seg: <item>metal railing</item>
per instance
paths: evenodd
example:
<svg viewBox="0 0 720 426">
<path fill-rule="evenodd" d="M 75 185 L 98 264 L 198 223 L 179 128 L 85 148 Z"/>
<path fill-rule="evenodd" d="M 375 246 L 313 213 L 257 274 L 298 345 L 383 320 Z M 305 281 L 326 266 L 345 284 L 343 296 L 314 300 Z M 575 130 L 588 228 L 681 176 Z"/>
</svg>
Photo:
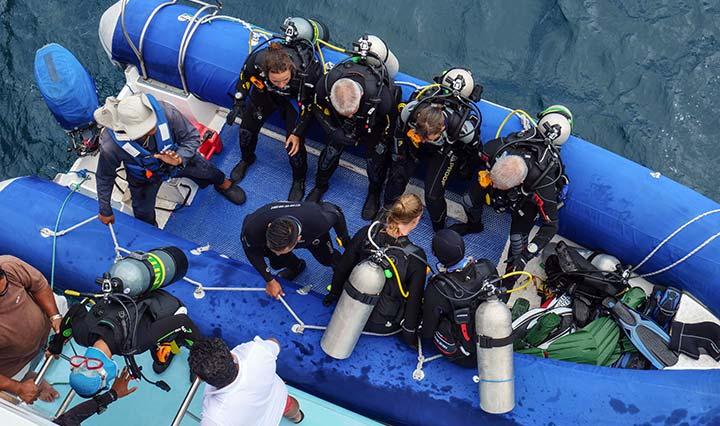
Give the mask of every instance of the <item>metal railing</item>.
<svg viewBox="0 0 720 426">
<path fill-rule="evenodd" d="M 200 420 L 198 417 L 188 411 L 189 406 L 193 399 L 201 383 L 201 379 L 196 377 L 191 385 L 180 406 L 173 420 L 172 426 L 179 426 L 182 420 L 186 413 L 188 414 L 196 420 Z"/>
</svg>

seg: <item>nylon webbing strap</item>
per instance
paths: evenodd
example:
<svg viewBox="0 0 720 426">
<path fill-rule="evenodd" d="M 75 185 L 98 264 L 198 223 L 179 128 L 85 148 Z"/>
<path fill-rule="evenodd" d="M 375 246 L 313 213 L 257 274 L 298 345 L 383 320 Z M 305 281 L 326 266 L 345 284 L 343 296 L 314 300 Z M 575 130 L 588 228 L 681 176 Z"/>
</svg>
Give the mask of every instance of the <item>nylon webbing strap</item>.
<svg viewBox="0 0 720 426">
<path fill-rule="evenodd" d="M 380 295 L 370 295 L 363 293 L 357 290 L 349 281 L 345 283 L 344 290 L 350 297 L 362 303 L 367 305 L 374 306 L 380 299 Z"/>
<path fill-rule="evenodd" d="M 507 345 L 512 344 L 516 336 L 514 332 L 508 336 L 504 338 L 493 338 L 488 336 L 484 336 L 478 335 L 478 346 L 481 348 L 491 348 L 507 346 Z"/>
</svg>

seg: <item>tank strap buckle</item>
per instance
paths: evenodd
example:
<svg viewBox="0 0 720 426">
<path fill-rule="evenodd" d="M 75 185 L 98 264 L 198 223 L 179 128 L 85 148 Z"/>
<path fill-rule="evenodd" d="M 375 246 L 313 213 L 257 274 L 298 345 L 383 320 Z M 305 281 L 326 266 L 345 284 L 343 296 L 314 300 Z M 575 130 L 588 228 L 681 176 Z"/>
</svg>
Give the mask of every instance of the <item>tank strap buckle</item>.
<svg viewBox="0 0 720 426">
<path fill-rule="evenodd" d="M 344 288 L 345 292 L 353 299 L 358 301 L 364 304 L 372 306 L 376 305 L 380 299 L 380 295 L 369 295 L 361 292 L 354 287 L 350 282 L 346 282 Z"/>
<path fill-rule="evenodd" d="M 508 336 L 503 338 L 494 338 L 487 336 L 482 335 L 478 335 L 478 346 L 481 348 L 491 348 L 507 346 L 507 345 L 512 344 L 515 339 L 515 335 L 516 334 L 512 333 Z"/>
</svg>

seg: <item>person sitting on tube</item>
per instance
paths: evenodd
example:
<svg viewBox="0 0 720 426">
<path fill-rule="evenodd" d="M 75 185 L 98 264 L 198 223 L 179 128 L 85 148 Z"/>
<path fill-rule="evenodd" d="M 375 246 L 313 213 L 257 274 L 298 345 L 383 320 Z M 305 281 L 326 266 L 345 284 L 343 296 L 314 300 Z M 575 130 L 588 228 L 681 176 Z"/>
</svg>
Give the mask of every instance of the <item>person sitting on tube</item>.
<svg viewBox="0 0 720 426">
<path fill-rule="evenodd" d="M 125 168 L 129 190 L 132 197 L 133 214 L 136 218 L 157 227 L 155 210 L 156 196 L 163 182 L 173 178 L 186 177 L 191 179 L 203 188 L 213 183 L 216 190 L 234 204 L 241 205 L 247 200 L 243 190 L 225 177 L 224 173 L 202 156 L 197 150 L 200 144 L 200 135 L 196 128 L 171 104 L 159 101 L 149 94 L 134 94 L 119 100 L 114 97 L 108 97 L 104 106 L 94 112 L 95 121 L 104 127 L 99 138 L 100 148 L 96 173 L 97 195 L 99 206 L 99 220 L 106 225 L 114 223 L 115 219 L 111 204 L 111 198 L 118 169 L 122 163 Z"/>
<path fill-rule="evenodd" d="M 277 358 L 281 348 L 279 342 L 273 338 L 263 339 L 257 336 L 252 341 L 241 344 L 230 350 L 224 341 L 219 338 L 204 339 L 196 342 L 190 350 L 189 363 L 191 372 L 207 383 L 204 393 L 201 426 L 224 426 L 239 425 L 273 426 L 279 424 L 283 417 L 293 423 L 301 423 L 304 417 L 297 400 L 288 394 L 287 386 L 276 372 Z"/>
<path fill-rule="evenodd" d="M 421 306 L 426 275 L 426 256 L 424 250 L 412 243 L 408 236 L 418 224 L 423 212 L 423 206 L 419 197 L 413 194 L 405 194 L 398 198 L 388 211 L 386 222 L 375 222 L 360 229 L 350 242 L 334 271 L 330 292 L 322 302 L 327 306 L 339 300 L 346 282 L 355 266 L 372 256 L 377 247 L 385 250 L 393 265 L 383 265 L 387 279 L 380 295 L 380 299 L 375 306 L 364 329 L 367 332 L 383 335 L 390 335 L 401 333 L 402 338 L 408 345 L 417 345 L 416 336 L 421 317 Z"/>
</svg>

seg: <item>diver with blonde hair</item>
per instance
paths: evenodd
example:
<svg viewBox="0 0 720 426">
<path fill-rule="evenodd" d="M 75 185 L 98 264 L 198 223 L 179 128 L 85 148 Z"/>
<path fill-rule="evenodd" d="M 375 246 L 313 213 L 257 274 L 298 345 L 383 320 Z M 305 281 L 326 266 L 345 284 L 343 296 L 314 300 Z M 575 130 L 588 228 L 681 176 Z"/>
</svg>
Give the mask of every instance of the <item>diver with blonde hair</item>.
<svg viewBox="0 0 720 426">
<path fill-rule="evenodd" d="M 386 281 L 378 301 L 370 315 L 364 330 L 368 332 L 386 335 L 401 333 L 403 340 L 410 345 L 416 345 L 416 334 L 422 314 L 421 309 L 426 273 L 426 256 L 423 250 L 411 242 L 409 235 L 416 227 L 423 213 L 423 206 L 419 197 L 413 194 L 406 194 L 398 198 L 389 210 L 385 222 L 375 222 L 360 229 L 351 240 L 334 271 L 330 292 L 322 302 L 327 306 L 338 300 L 353 268 L 364 260 L 369 258 L 378 248 L 386 253 L 389 258 L 393 260 L 393 265 L 381 265 L 391 273 L 386 272 Z"/>
</svg>

